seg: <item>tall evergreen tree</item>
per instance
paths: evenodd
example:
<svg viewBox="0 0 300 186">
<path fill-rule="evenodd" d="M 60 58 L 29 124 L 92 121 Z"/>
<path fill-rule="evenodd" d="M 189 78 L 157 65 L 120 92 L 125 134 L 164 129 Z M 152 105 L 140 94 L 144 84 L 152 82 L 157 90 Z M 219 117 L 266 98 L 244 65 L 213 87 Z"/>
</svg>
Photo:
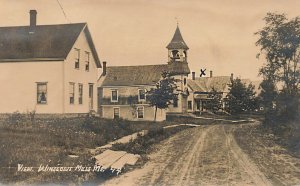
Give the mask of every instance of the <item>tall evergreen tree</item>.
<svg viewBox="0 0 300 186">
<path fill-rule="evenodd" d="M 207 109 L 215 113 L 220 109 L 222 108 L 222 102 L 221 104 L 222 94 L 219 92 L 213 87 L 211 91 L 209 93 L 208 98 L 210 99 L 207 104 Z"/>
<path fill-rule="evenodd" d="M 156 84 L 156 88 L 152 88 L 151 90 L 147 92 L 147 100 L 149 101 L 150 105 L 155 107 L 155 115 L 154 119 L 156 122 L 157 110 L 158 109 L 166 109 L 171 104 L 173 100 L 177 100 L 178 99 L 178 95 L 176 92 L 177 87 L 176 82 L 177 82 L 175 78 L 171 76 L 168 72 L 163 72 L 162 75 L 162 79 Z"/>
<path fill-rule="evenodd" d="M 250 83 L 246 88 L 246 85 L 238 78 L 231 80 L 231 82 L 229 85 L 229 92 L 227 96 L 227 105 L 228 103 L 227 111 L 231 113 L 232 114 L 239 114 L 245 111 L 251 111 L 255 110 L 258 106 L 256 96 L 255 98 L 254 86 Z"/>
</svg>

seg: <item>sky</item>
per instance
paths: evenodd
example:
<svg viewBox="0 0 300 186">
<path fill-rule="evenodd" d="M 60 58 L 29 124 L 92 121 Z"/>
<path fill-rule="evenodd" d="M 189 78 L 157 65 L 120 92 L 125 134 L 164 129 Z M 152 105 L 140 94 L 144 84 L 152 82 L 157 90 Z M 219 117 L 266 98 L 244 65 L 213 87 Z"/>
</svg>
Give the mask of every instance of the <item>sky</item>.
<svg viewBox="0 0 300 186">
<path fill-rule="evenodd" d="M 196 71 L 196 76 L 200 76 L 200 69 L 212 70 L 214 76 L 228 75 L 232 73 L 238 77 L 259 80 L 258 71 L 264 62 L 263 58 L 257 59 L 256 55 L 259 51 L 259 47 L 254 45 L 258 38 L 253 34 L 264 26 L 263 18 L 269 12 L 285 13 L 291 18 L 300 15 L 300 0 L 177 0 L 58 0 L 34 0 L 0 0 L 0 26 L 23 26 L 29 24 L 29 9 L 37 9 L 37 25 L 87 22 L 90 31 L 101 61 L 107 61 L 109 66 L 166 64 L 168 59 L 166 46 L 171 40 L 176 29 L 177 21 L 183 37 L 190 49 L 188 53 L 188 61 L 191 71 Z M 59 2 L 63 8 L 65 15 L 60 7 Z"/>
</svg>

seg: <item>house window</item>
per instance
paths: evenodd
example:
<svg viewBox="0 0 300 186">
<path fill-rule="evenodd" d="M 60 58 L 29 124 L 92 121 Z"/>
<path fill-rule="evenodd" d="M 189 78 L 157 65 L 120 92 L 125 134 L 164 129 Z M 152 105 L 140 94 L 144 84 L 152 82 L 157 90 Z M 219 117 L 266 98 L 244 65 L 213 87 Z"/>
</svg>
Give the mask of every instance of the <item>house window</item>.
<svg viewBox="0 0 300 186">
<path fill-rule="evenodd" d="M 74 104 L 74 99 L 75 95 L 74 97 L 75 89 L 75 83 L 69 83 L 69 102 L 70 104 Z"/>
<path fill-rule="evenodd" d="M 92 110 L 93 110 L 94 106 L 93 108 L 94 104 L 94 95 L 93 97 L 94 93 L 94 84 L 92 83 L 90 83 L 88 84 L 89 88 L 89 109 Z"/>
<path fill-rule="evenodd" d="M 137 110 L 137 118 L 141 119 L 144 118 L 144 107 L 138 107 Z"/>
<path fill-rule="evenodd" d="M 196 109 L 199 110 L 200 110 L 200 100 L 197 100 L 196 105 Z"/>
<path fill-rule="evenodd" d="M 47 83 L 37 83 L 37 103 L 40 104 L 47 104 Z"/>
<path fill-rule="evenodd" d="M 78 91 L 79 95 L 78 93 L 78 98 L 79 104 L 82 104 L 83 102 L 83 84 L 79 84 L 78 89 L 79 93 Z"/>
<path fill-rule="evenodd" d="M 118 102 L 118 90 L 112 90 L 111 93 L 111 102 Z"/>
<path fill-rule="evenodd" d="M 192 110 L 192 101 L 188 101 L 188 109 L 191 110 Z"/>
<path fill-rule="evenodd" d="M 85 54 L 85 70 L 88 71 L 89 71 L 90 59 L 90 53 L 86 51 Z"/>
<path fill-rule="evenodd" d="M 145 101 L 146 97 L 145 96 L 145 90 L 144 89 L 140 89 L 138 90 L 139 96 L 139 101 Z"/>
<path fill-rule="evenodd" d="M 184 79 L 184 84 L 185 86 L 187 81 L 185 77 Z"/>
<path fill-rule="evenodd" d="M 176 107 L 174 108 L 178 107 L 178 100 L 179 99 L 175 98 L 173 100 L 173 107 Z"/>
<path fill-rule="evenodd" d="M 80 49 L 75 48 L 74 50 L 75 50 L 74 54 L 75 52 L 75 69 L 79 69 L 80 55 Z"/>
<path fill-rule="evenodd" d="M 114 112 L 113 118 L 116 119 L 120 118 L 120 108 L 113 108 L 113 112 L 114 110 L 113 114 Z"/>
</svg>

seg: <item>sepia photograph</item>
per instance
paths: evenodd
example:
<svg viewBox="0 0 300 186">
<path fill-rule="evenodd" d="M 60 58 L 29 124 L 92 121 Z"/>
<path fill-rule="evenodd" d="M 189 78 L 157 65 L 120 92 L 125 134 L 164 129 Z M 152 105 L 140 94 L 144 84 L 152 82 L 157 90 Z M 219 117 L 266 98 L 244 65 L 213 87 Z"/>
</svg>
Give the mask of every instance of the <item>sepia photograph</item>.
<svg viewBox="0 0 300 186">
<path fill-rule="evenodd" d="M 0 185 L 35 186 L 69 185 L 98 186 L 241 186 L 300 186 L 300 1 L 296 0 L 91 0 L 0 0 Z"/>
</svg>

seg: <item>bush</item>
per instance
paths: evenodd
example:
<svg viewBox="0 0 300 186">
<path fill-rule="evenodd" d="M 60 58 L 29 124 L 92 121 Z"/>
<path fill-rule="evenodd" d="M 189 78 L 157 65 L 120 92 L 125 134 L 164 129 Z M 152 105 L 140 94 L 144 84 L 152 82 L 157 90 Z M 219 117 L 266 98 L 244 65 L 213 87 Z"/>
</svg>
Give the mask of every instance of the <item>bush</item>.
<svg viewBox="0 0 300 186">
<path fill-rule="evenodd" d="M 21 113 L 17 111 L 13 113 L 8 117 L 8 121 L 10 124 L 17 125 L 23 124 L 26 120 L 26 119 L 25 115 L 21 114 Z"/>
<path fill-rule="evenodd" d="M 138 135 L 138 136 L 135 140 L 131 140 L 129 143 L 123 144 L 117 143 L 119 144 L 114 144 L 112 147 L 113 150 L 117 150 L 126 151 L 126 152 L 135 154 L 144 155 L 151 151 L 151 147 L 152 145 L 161 141 L 180 131 L 184 130 L 182 129 L 191 128 L 188 126 L 179 126 L 177 127 L 171 128 L 167 128 L 165 129 L 161 127 L 156 129 L 150 129 L 146 135 L 142 136 L 143 135 Z"/>
</svg>

